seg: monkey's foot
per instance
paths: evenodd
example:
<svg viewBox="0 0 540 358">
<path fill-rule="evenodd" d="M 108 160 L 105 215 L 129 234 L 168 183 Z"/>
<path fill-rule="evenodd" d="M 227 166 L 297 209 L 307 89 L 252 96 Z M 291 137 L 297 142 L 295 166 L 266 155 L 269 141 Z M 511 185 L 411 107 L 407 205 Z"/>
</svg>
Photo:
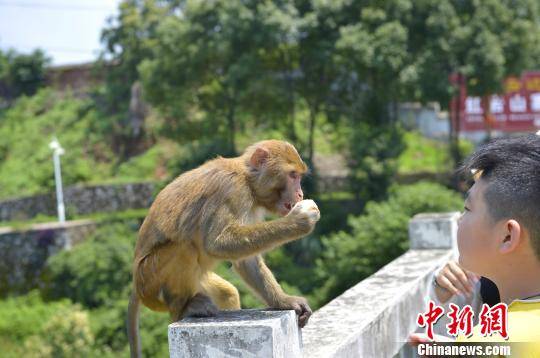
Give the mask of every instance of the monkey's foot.
<svg viewBox="0 0 540 358">
<path fill-rule="evenodd" d="M 198 293 L 190 300 L 187 307 L 185 311 L 184 317 L 211 317 L 216 315 L 219 311 L 219 310 L 209 297 L 203 294 Z"/>
<path fill-rule="evenodd" d="M 276 308 L 281 309 L 291 309 L 295 311 L 297 315 L 298 319 L 298 324 L 300 328 L 303 328 L 307 323 L 312 313 L 312 311 L 306 299 L 302 297 L 286 295 L 279 304 Z"/>
</svg>

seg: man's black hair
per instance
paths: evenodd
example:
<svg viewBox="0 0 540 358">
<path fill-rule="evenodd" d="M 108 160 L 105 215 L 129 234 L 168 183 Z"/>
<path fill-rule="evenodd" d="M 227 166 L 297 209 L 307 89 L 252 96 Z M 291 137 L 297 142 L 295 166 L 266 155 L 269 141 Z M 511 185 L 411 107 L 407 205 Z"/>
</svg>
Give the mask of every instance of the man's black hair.
<svg viewBox="0 0 540 358">
<path fill-rule="evenodd" d="M 486 181 L 487 185 L 484 196 L 490 215 L 495 222 L 504 219 L 515 219 L 529 231 L 533 248 L 540 260 L 540 135 L 531 134 L 522 136 L 509 138 L 498 138 L 482 146 L 468 158 L 459 170 L 462 174 L 470 176 L 472 171 L 481 171 L 480 178 Z"/>
</svg>

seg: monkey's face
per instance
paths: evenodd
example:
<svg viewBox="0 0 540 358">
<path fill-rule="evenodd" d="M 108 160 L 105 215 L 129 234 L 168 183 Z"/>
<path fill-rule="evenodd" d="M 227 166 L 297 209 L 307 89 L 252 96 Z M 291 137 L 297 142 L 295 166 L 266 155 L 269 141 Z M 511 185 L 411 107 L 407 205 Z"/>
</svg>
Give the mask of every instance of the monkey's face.
<svg viewBox="0 0 540 358">
<path fill-rule="evenodd" d="M 303 192 L 301 186 L 302 175 L 306 173 L 308 169 L 306 165 L 300 157 L 294 146 L 286 142 L 274 140 L 269 140 L 257 143 L 246 150 L 246 157 L 250 175 L 250 180 L 255 197 L 260 205 L 264 206 L 267 210 L 283 216 L 288 214 L 295 204 L 303 199 Z"/>
<path fill-rule="evenodd" d="M 287 215 L 292 208 L 295 204 L 303 199 L 303 192 L 301 186 L 301 182 L 302 174 L 294 170 L 292 170 L 285 173 L 283 181 L 285 185 L 280 192 L 279 199 L 277 203 L 275 208 L 276 212 L 283 216 Z"/>
</svg>

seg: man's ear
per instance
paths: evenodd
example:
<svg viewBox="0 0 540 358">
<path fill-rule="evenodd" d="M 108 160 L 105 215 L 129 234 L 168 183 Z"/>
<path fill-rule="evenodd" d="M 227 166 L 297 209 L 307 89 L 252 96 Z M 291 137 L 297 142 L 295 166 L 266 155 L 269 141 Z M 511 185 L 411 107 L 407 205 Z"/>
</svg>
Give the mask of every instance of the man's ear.
<svg viewBox="0 0 540 358">
<path fill-rule="evenodd" d="M 523 233 L 521 226 L 516 220 L 506 220 L 502 229 L 502 239 L 499 243 L 499 252 L 503 254 L 510 253 L 518 247 L 521 242 L 522 238 L 521 236 Z"/>
<path fill-rule="evenodd" d="M 260 169 L 267 161 L 269 157 L 269 151 L 261 147 L 258 147 L 254 152 L 251 157 L 250 160 L 250 165 L 255 169 Z"/>
</svg>

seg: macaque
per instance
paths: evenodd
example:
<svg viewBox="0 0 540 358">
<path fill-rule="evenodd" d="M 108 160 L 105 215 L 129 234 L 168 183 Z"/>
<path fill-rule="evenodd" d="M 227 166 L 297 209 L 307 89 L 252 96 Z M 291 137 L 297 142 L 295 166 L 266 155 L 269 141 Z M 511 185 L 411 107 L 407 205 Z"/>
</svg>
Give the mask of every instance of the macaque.
<svg viewBox="0 0 540 358">
<path fill-rule="evenodd" d="M 301 179 L 308 169 L 293 145 L 286 142 L 275 140 L 265 140 L 248 147 L 241 156 L 234 158 L 219 157 L 181 175 L 169 184 L 157 195 L 140 229 L 133 266 L 133 287 L 128 309 L 128 335 L 132 357 L 139 357 L 141 353 L 138 325 L 139 307 L 140 302 L 154 311 L 168 311 L 172 320 L 177 321 L 185 317 L 206 317 L 214 315 L 220 310 L 240 310 L 240 300 L 238 290 L 230 283 L 213 272 L 216 265 L 223 260 L 231 261 L 234 269 L 243 279 L 259 298 L 272 308 L 295 310 L 298 316 L 298 325 L 303 328 L 312 313 L 306 298 L 287 295 L 282 289 L 263 260 L 261 254 L 288 242 L 298 239 L 310 233 L 320 218 L 320 212 L 314 201 L 303 199 Z M 280 216 L 270 221 L 263 221 L 265 210 Z"/>
</svg>

